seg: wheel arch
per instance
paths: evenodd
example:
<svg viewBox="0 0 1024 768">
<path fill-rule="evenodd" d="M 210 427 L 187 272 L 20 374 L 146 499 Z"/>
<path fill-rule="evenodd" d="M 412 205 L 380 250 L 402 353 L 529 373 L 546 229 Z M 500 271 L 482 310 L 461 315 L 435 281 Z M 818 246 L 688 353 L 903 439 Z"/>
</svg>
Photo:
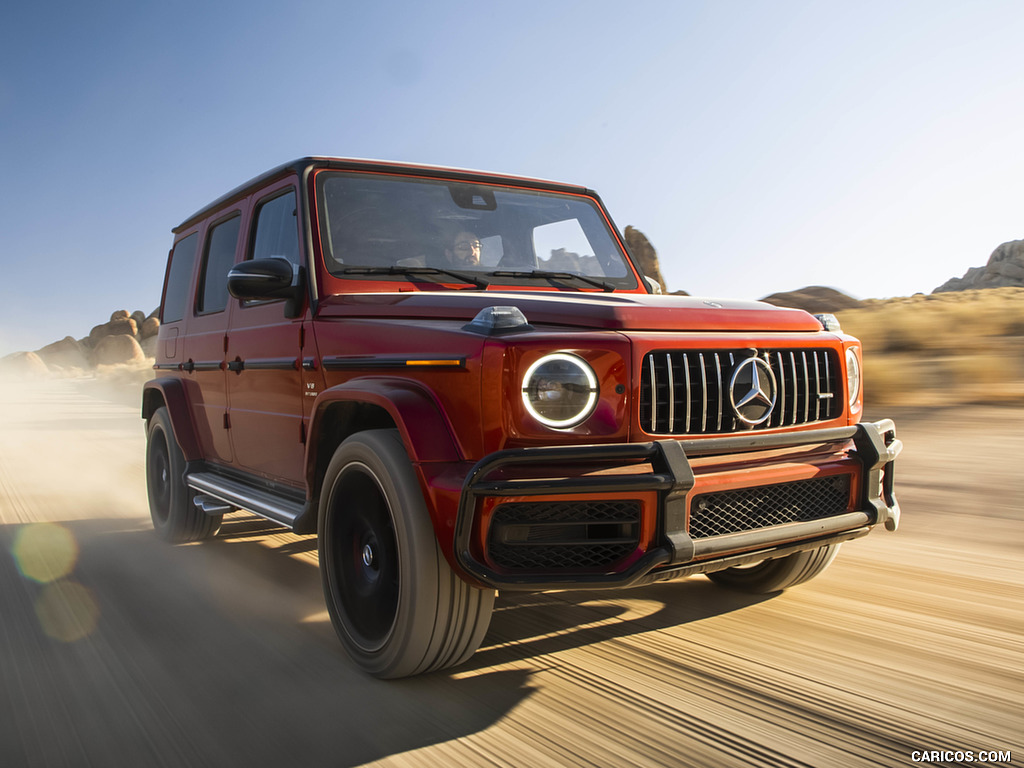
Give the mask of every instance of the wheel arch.
<svg viewBox="0 0 1024 768">
<path fill-rule="evenodd" d="M 405 379 L 386 377 L 364 377 L 324 390 L 314 402 L 308 432 L 306 451 L 306 479 L 308 487 L 317 495 L 327 467 L 338 445 L 351 434 L 370 429 L 397 429 L 410 460 L 414 465 L 423 462 L 459 462 L 464 455 L 434 394 L 425 387 Z"/>
<path fill-rule="evenodd" d="M 198 460 L 202 458 L 191 419 L 183 383 L 175 378 L 158 378 L 146 382 L 143 389 L 142 408 L 142 418 L 148 422 L 159 407 L 166 407 L 169 415 L 174 436 L 184 455 L 186 461 Z"/>
</svg>

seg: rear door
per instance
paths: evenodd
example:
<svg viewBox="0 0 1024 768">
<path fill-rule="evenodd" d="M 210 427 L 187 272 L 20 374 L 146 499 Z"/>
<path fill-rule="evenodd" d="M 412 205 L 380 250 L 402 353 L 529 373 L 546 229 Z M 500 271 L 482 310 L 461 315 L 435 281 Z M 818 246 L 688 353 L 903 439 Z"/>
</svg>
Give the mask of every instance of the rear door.
<svg viewBox="0 0 1024 768">
<path fill-rule="evenodd" d="M 228 307 L 227 274 L 235 262 L 240 245 L 244 208 L 240 206 L 224 212 L 209 225 L 206 231 L 193 308 L 184 345 L 187 358 L 183 365 L 190 392 L 189 399 L 198 436 L 206 458 L 218 463 L 228 464 L 233 460 L 228 422 L 225 359 Z"/>
</svg>

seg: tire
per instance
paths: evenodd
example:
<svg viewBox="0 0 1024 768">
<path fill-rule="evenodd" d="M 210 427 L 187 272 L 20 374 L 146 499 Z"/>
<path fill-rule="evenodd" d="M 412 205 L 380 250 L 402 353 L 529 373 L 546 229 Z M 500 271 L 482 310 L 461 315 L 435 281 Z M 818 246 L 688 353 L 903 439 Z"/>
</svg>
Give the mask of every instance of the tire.
<svg viewBox="0 0 1024 768">
<path fill-rule="evenodd" d="M 209 516 L 192 504 L 193 493 L 184 482 L 185 458 L 175 438 L 166 407 L 161 407 L 155 411 L 149 421 L 147 429 L 146 475 L 150 511 L 155 531 L 162 539 L 174 543 L 194 541 L 211 537 L 219 530 L 223 516 Z"/>
<path fill-rule="evenodd" d="M 318 547 L 324 595 L 333 626 L 350 656 L 366 672 L 379 678 L 399 678 L 454 666 L 466 661 L 480 646 L 490 621 L 495 592 L 470 587 L 451 570 L 436 541 L 434 530 L 414 471 L 396 430 L 370 430 L 350 436 L 338 447 L 326 471 L 319 504 Z"/>
<path fill-rule="evenodd" d="M 796 553 L 785 557 L 762 561 L 751 566 L 730 568 L 706 574 L 709 579 L 721 586 L 740 591 L 757 594 L 777 592 L 810 580 L 824 571 L 831 563 L 838 553 L 840 544 L 832 544 L 815 549 Z"/>
</svg>

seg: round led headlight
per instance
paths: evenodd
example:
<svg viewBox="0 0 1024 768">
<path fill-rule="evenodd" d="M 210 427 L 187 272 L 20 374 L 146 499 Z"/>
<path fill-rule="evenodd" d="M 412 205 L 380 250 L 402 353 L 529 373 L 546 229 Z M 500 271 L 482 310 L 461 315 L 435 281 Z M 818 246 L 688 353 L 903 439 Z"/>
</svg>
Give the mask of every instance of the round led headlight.
<svg viewBox="0 0 1024 768">
<path fill-rule="evenodd" d="M 556 353 L 544 356 L 529 367 L 523 379 L 522 396 L 525 407 L 532 416 L 544 425 L 554 428 L 568 428 L 580 423 L 590 415 L 596 405 L 599 391 L 596 376 L 590 366 L 581 358 L 565 353 Z"/>
<path fill-rule="evenodd" d="M 851 407 L 855 405 L 860 394 L 861 382 L 861 375 L 859 359 L 855 348 L 851 347 L 846 349 L 846 374 L 847 382 L 848 402 Z"/>
</svg>

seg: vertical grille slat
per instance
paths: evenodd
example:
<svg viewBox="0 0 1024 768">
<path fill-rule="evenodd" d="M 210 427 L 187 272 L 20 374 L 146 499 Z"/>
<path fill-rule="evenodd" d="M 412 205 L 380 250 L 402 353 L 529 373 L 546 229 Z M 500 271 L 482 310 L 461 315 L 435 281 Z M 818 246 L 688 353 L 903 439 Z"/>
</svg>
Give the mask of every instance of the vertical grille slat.
<svg viewBox="0 0 1024 768">
<path fill-rule="evenodd" d="M 671 355 L 667 352 L 665 356 L 667 372 L 668 400 L 668 416 L 669 432 L 675 432 L 675 390 Z"/>
<path fill-rule="evenodd" d="M 683 431 L 685 433 L 689 432 L 690 428 L 692 407 L 692 403 L 690 394 L 691 390 L 688 355 L 684 352 L 682 356 L 683 362 L 683 368 L 685 373 L 686 403 L 686 420 L 684 424 Z"/>
<path fill-rule="evenodd" d="M 797 375 L 796 366 L 795 353 L 791 351 L 788 355 L 789 361 L 789 370 L 792 375 L 791 400 L 791 425 L 797 424 L 798 402 L 798 388 L 799 384 Z"/>
<path fill-rule="evenodd" d="M 701 416 L 701 432 L 707 432 L 707 393 L 708 392 L 706 371 L 705 358 L 703 352 L 700 356 L 700 370 L 701 378 L 700 387 L 702 399 Z"/>
<path fill-rule="evenodd" d="M 651 418 L 650 416 L 651 432 L 658 432 L 657 421 L 658 398 L 657 395 L 657 380 L 654 357 L 650 356 L 648 359 L 650 372 L 650 386 L 651 396 L 650 400 L 651 406 Z"/>
<path fill-rule="evenodd" d="M 714 353 L 716 371 L 717 391 L 717 423 L 716 431 L 721 432 L 723 423 L 723 375 L 720 357 L 718 353 Z"/>
<path fill-rule="evenodd" d="M 800 357 L 804 370 L 804 422 L 805 424 L 811 420 L 811 383 L 807 376 L 807 352 L 801 352 Z"/>
<path fill-rule="evenodd" d="M 815 421 L 820 420 L 821 392 L 821 384 L 819 363 L 817 351 L 813 355 L 815 374 Z"/>
<path fill-rule="evenodd" d="M 757 355 L 771 368 L 775 378 L 776 404 L 770 418 L 752 427 L 737 418 L 731 404 L 730 388 L 735 370 L 754 352 L 745 350 L 656 350 L 645 355 L 641 369 L 641 383 L 639 403 L 641 425 L 650 434 L 685 435 L 729 433 L 753 429 L 760 430 L 795 426 L 834 419 L 840 415 L 842 398 L 841 370 L 835 350 L 824 348 L 758 350 Z"/>
<path fill-rule="evenodd" d="M 777 382 L 779 386 L 779 391 L 778 402 L 782 404 L 780 408 L 777 404 L 776 411 L 778 415 L 778 420 L 774 426 L 783 426 L 785 422 L 785 409 L 784 405 L 786 401 L 786 383 L 785 379 L 782 352 L 776 353 L 776 368 Z"/>
</svg>

